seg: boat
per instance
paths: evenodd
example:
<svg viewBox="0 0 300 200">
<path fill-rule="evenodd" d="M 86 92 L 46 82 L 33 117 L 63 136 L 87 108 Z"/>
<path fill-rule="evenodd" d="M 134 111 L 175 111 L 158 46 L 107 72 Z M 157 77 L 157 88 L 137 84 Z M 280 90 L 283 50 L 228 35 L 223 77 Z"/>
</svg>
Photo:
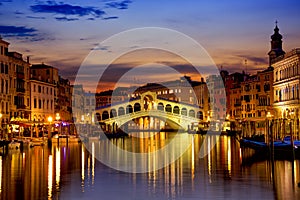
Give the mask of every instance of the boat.
<svg viewBox="0 0 300 200">
<path fill-rule="evenodd" d="M 270 154 L 272 150 L 274 151 L 274 155 L 278 157 L 289 158 L 294 158 L 292 157 L 300 158 L 300 140 L 299 142 L 298 140 L 294 141 L 294 144 L 292 148 L 291 141 L 286 140 L 278 141 L 274 141 L 272 145 L 272 143 L 268 144 L 264 142 L 251 140 L 249 139 L 244 139 L 244 138 L 240 140 L 240 145 L 243 147 L 247 147 L 253 149 L 262 153 L 265 153 Z"/>
</svg>

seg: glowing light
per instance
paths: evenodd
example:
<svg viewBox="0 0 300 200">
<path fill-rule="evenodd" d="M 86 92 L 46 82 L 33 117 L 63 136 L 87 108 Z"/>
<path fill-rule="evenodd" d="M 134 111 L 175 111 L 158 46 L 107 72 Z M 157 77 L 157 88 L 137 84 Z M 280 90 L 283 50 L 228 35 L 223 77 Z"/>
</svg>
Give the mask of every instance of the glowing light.
<svg viewBox="0 0 300 200">
<path fill-rule="evenodd" d="M 194 139 L 193 137 L 192 144 L 192 162 L 191 160 L 192 164 L 191 171 L 192 175 L 192 179 L 194 179 L 194 175 L 195 161 L 195 156 L 194 152 L 195 150 L 194 143 Z"/>
<path fill-rule="evenodd" d="M 60 119 L 60 114 L 58 113 L 56 113 L 56 116 L 55 118 L 58 122 Z"/>
<path fill-rule="evenodd" d="M 95 146 L 93 141 L 92 146 L 92 186 L 94 183 L 95 170 L 94 172 L 95 169 Z"/>
<path fill-rule="evenodd" d="M 2 191 L 2 156 L 0 156 L 0 195 Z"/>
<path fill-rule="evenodd" d="M 55 174 L 56 172 L 55 176 L 56 174 L 55 178 L 56 176 L 56 186 L 57 190 L 59 188 L 60 176 L 60 152 L 58 147 L 56 150 L 56 155 L 55 153 L 56 157 L 56 169 Z"/>
<path fill-rule="evenodd" d="M 52 155 L 49 155 L 48 170 L 48 199 L 52 199 L 52 184 L 53 168 L 53 164 Z"/>
<path fill-rule="evenodd" d="M 50 124 L 53 120 L 53 119 L 50 115 L 47 119 Z"/>
<path fill-rule="evenodd" d="M 231 139 L 232 138 L 228 137 L 228 143 L 227 148 L 228 146 L 227 150 L 228 162 L 228 171 L 230 177 L 231 175 L 231 163 L 232 165 L 231 160 Z"/>
<path fill-rule="evenodd" d="M 84 147 L 82 144 L 82 153 L 81 158 L 82 156 L 81 163 L 81 172 L 82 186 L 81 184 L 82 188 L 83 190 L 84 188 L 84 182 L 85 178 L 84 169 L 85 165 L 84 158 L 85 157 L 84 152 Z"/>
</svg>

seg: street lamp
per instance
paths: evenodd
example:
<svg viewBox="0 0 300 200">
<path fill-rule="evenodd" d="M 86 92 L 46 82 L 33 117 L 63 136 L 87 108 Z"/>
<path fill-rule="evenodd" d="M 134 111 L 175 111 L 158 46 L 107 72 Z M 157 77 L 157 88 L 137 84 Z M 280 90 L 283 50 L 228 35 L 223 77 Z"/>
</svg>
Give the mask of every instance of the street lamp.
<svg viewBox="0 0 300 200">
<path fill-rule="evenodd" d="M 56 113 L 56 118 L 55 116 L 56 121 L 59 121 L 60 119 L 60 114 L 58 113 Z"/>
<path fill-rule="evenodd" d="M 53 120 L 52 116 L 49 116 L 47 119 L 49 123 L 48 137 L 48 141 L 51 140 L 51 124 Z"/>
<path fill-rule="evenodd" d="M 61 118 L 59 113 L 56 113 L 56 117 L 55 118 L 57 122 L 58 120 L 59 125 L 59 134 L 63 133 L 62 132 L 62 123 L 60 122 L 59 121 Z"/>
</svg>

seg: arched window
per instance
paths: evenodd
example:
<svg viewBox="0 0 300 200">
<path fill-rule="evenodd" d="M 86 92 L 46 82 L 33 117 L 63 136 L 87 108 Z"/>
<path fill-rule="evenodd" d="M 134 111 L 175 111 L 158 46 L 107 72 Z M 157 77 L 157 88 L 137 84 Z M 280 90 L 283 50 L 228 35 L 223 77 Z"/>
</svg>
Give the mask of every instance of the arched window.
<svg viewBox="0 0 300 200">
<path fill-rule="evenodd" d="M 198 111 L 197 114 L 197 118 L 201 120 L 203 120 L 203 112 L 202 111 Z"/>
<path fill-rule="evenodd" d="M 119 107 L 118 110 L 118 116 L 121 116 L 125 114 L 125 111 L 123 107 Z"/>
<path fill-rule="evenodd" d="M 182 108 L 181 111 L 181 115 L 187 116 L 187 109 L 186 108 Z"/>
<path fill-rule="evenodd" d="M 135 103 L 134 106 L 134 112 L 136 112 L 141 111 L 141 107 L 139 103 Z"/>
<path fill-rule="evenodd" d="M 102 114 L 102 120 L 110 119 L 109 118 L 109 113 L 106 111 L 105 110 Z"/>
<path fill-rule="evenodd" d="M 164 111 L 164 107 L 163 103 L 158 103 L 157 110 L 159 110 Z"/>
<path fill-rule="evenodd" d="M 133 111 L 133 109 L 131 105 L 128 105 L 126 108 L 126 114 L 132 113 Z"/>
<path fill-rule="evenodd" d="M 165 111 L 168 112 L 172 112 L 172 108 L 170 104 L 167 104 L 165 108 Z"/>
<path fill-rule="evenodd" d="M 173 113 L 175 114 L 179 114 L 180 111 L 178 106 L 175 106 L 173 109 Z"/>
<path fill-rule="evenodd" d="M 96 117 L 97 121 L 101 121 L 101 117 L 100 113 L 96 113 Z"/>
<path fill-rule="evenodd" d="M 195 111 L 193 110 L 189 110 L 189 117 L 195 117 Z"/>
<path fill-rule="evenodd" d="M 115 109 L 111 109 L 110 114 L 110 118 L 113 118 L 117 116 L 117 113 Z"/>
</svg>

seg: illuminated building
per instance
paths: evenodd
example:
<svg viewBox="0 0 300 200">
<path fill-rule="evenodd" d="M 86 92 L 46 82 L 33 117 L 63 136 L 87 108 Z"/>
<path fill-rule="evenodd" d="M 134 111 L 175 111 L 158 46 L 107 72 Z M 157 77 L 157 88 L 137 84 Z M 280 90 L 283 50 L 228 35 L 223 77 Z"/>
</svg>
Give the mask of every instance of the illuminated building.
<svg viewBox="0 0 300 200">
<path fill-rule="evenodd" d="M 74 123 L 77 123 L 84 122 L 84 93 L 83 86 L 81 85 L 73 85 L 72 88 L 72 115 Z"/>
<path fill-rule="evenodd" d="M 29 59 L 27 56 L 27 61 L 23 61 L 23 55 L 17 52 L 9 52 L 9 43 L 5 41 L 0 37 L 0 93 L 1 93 L 0 100 L 0 111 L 2 115 L 1 123 L 3 127 L 5 123 L 8 124 L 12 118 L 20 118 L 25 120 L 29 120 L 30 110 L 30 104 L 29 100 L 30 96 L 29 83 Z"/>
<path fill-rule="evenodd" d="M 237 73 L 230 74 L 225 77 L 225 81 L 226 99 L 226 107 L 227 119 L 233 121 L 242 119 L 241 99 L 241 91 L 242 93 L 241 83 L 250 75 L 248 75 L 244 73 L 245 72 L 241 73 L 235 72 Z"/>
<path fill-rule="evenodd" d="M 55 106 L 57 102 L 57 96 L 58 74 L 58 69 L 44 64 L 40 64 L 36 65 L 32 65 L 31 70 L 30 68 L 31 74 L 30 84 L 31 90 L 31 120 L 34 121 L 42 122 L 46 121 L 48 116 L 54 116 L 55 112 Z"/>
<path fill-rule="evenodd" d="M 270 63 L 274 68 L 274 82 L 273 86 L 274 92 L 274 102 L 275 118 L 280 118 L 295 117 L 299 118 L 299 95 L 300 71 L 299 67 L 300 55 L 300 49 L 298 48 L 294 49 L 286 54 L 282 49 L 282 37 L 279 33 L 279 29 L 276 24 L 274 31 L 274 33 L 271 37 L 271 50 L 269 54 Z M 295 116 L 290 116 L 292 114 Z"/>
<path fill-rule="evenodd" d="M 300 72 L 299 66 L 300 56 L 300 49 L 295 49 L 287 53 L 283 56 L 277 58 L 272 66 L 274 67 L 274 100 L 275 118 L 284 118 L 289 117 L 289 114 L 294 114 L 299 119 L 299 110 L 300 106 L 299 97 Z"/>
<path fill-rule="evenodd" d="M 60 115 L 60 119 L 63 121 L 71 121 L 72 119 L 72 100 L 71 102 L 72 96 L 72 88 L 68 79 L 65 79 L 60 76 L 59 75 L 58 89 L 57 102 L 55 106 L 55 113 L 59 113 Z"/>
</svg>

